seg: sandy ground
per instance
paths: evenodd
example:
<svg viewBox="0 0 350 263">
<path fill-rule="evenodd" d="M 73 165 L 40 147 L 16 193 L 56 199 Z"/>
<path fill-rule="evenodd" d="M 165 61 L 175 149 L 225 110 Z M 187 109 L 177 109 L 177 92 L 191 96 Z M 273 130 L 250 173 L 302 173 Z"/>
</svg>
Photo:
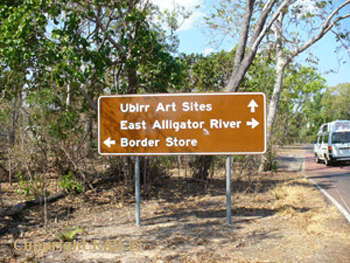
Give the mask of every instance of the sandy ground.
<svg viewBox="0 0 350 263">
<path fill-rule="evenodd" d="M 304 154 L 303 147 L 289 147 L 280 150 L 278 171 L 263 174 L 243 173 L 239 178 L 233 174 L 232 193 L 232 225 L 226 225 L 225 172 L 219 168 L 210 183 L 204 184 L 179 176 L 175 169 L 172 176 L 164 178 L 155 195 L 141 203 L 141 227 L 135 227 L 135 210 L 132 196 L 123 203 L 110 201 L 111 192 L 107 190 L 86 193 L 86 198 L 76 195 L 69 196 L 49 206 L 50 213 L 48 226 L 43 228 L 42 217 L 42 207 L 26 212 L 22 218 L 0 218 L 0 234 L 1 249 L 10 253 L 3 261 L 8 262 L 238 262 L 350 262 L 350 227 L 340 214 L 311 183 L 304 179 L 299 170 Z M 60 243 L 60 235 L 79 228 L 84 230 L 77 233 L 72 240 L 65 239 L 65 243 Z M 14 189 L 3 184 L 4 197 L 14 196 Z"/>
</svg>

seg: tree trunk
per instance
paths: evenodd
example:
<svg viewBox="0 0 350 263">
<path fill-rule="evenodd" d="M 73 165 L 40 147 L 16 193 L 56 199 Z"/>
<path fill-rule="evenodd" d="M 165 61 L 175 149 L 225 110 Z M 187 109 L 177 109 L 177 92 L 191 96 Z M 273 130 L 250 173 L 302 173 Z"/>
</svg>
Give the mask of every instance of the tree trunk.
<svg viewBox="0 0 350 263">
<path fill-rule="evenodd" d="M 194 170 L 193 174 L 193 178 L 196 179 L 206 181 L 208 178 L 210 174 L 210 168 L 213 160 L 213 156 L 198 156 L 194 162 L 193 163 Z"/>
<path fill-rule="evenodd" d="M 288 5 L 288 1 L 284 1 L 280 6 L 276 12 L 267 24 L 266 21 L 272 9 L 276 2 L 275 0 L 269 0 L 266 4 L 261 13 L 254 27 L 254 32 L 251 38 L 247 53 L 246 51 L 248 35 L 250 28 L 250 23 L 253 12 L 255 0 L 247 0 L 245 11 L 242 22 L 242 26 L 240 32 L 240 37 L 235 57 L 235 61 L 234 68 L 231 75 L 229 82 L 225 87 L 225 91 L 229 91 L 234 92 L 238 91 L 239 87 L 243 80 L 245 75 L 254 59 L 259 47 L 260 43 L 267 33 L 275 20 L 276 20 L 280 13 L 283 13 L 283 8 Z"/>
<path fill-rule="evenodd" d="M 68 107 L 69 109 L 71 102 L 70 104 L 71 100 L 70 99 L 71 95 L 71 91 L 70 82 L 67 86 L 67 93 L 66 102 L 67 110 L 68 112 Z"/>
<path fill-rule="evenodd" d="M 248 0 L 246 5 L 245 12 L 243 16 L 243 18 L 240 36 L 237 46 L 237 48 L 235 56 L 234 67 L 237 68 L 243 60 L 245 52 L 245 49 L 247 42 L 249 30 L 251 18 L 253 13 L 253 8 L 255 0 Z"/>
<path fill-rule="evenodd" d="M 91 113 L 90 111 L 85 118 L 85 125 L 84 129 L 86 133 L 87 137 L 87 149 L 86 147 L 87 154 L 91 152 L 92 148 L 93 138 L 93 123 Z"/>
<path fill-rule="evenodd" d="M 289 112 L 288 112 L 286 117 L 285 120 L 284 128 L 284 132 L 281 143 L 281 146 L 284 146 L 287 142 L 287 140 L 289 132 L 289 124 L 288 126 L 290 115 L 289 117 Z"/>
<path fill-rule="evenodd" d="M 243 17 L 239 40 L 237 46 L 234 63 L 234 68 L 233 68 L 229 82 L 225 88 L 225 91 L 237 92 L 242 81 L 249 67 L 250 66 L 246 67 L 246 58 L 245 54 L 250 26 L 250 23 L 253 12 L 253 7 L 256 0 L 247 0 L 245 11 Z"/>
<path fill-rule="evenodd" d="M 61 193 L 48 197 L 41 197 L 35 200 L 23 202 L 24 203 L 20 203 L 10 208 L 6 209 L 0 209 L 0 217 L 7 216 L 13 216 L 19 214 L 25 209 L 42 204 L 44 201 L 49 202 L 49 203 L 54 202 L 66 196 L 66 192 L 64 191 L 61 192 Z"/>
<path fill-rule="evenodd" d="M 267 146 L 267 154 L 262 156 L 261 161 L 259 168 L 259 172 L 267 171 L 271 167 L 271 161 L 272 156 L 271 151 L 271 140 L 273 132 L 273 128 L 275 121 L 279 103 L 281 93 L 283 85 L 283 81 L 284 73 L 286 66 L 291 62 L 291 58 L 285 58 L 282 44 L 281 33 L 282 23 L 284 15 L 282 13 L 279 18 L 277 25 L 275 27 L 275 38 L 277 51 L 277 55 L 276 74 L 274 88 L 271 100 L 270 100 L 267 117 L 267 132 L 266 136 Z"/>
<path fill-rule="evenodd" d="M 269 104 L 268 112 L 267 117 L 267 142 L 269 143 L 271 140 L 273 132 L 273 128 L 275 121 L 279 103 L 281 93 L 283 85 L 283 79 L 286 62 L 283 58 L 278 58 L 278 63 L 276 75 L 276 81 L 274 87 L 273 94 Z"/>
<path fill-rule="evenodd" d="M 135 94 L 137 93 L 138 85 L 138 79 L 137 72 L 136 68 L 131 68 L 130 70 L 129 68 L 127 72 L 128 76 L 128 94 Z"/>
<path fill-rule="evenodd" d="M 2 207 L 3 206 L 2 193 L 2 184 L 1 186 L 2 181 L 2 177 L 0 177 L 0 206 Z"/>
<path fill-rule="evenodd" d="M 269 104 L 268 112 L 267 117 L 267 132 L 266 136 L 267 146 L 267 151 L 270 152 L 271 150 L 271 140 L 273 132 L 273 127 L 275 122 L 281 91 L 282 91 L 283 83 L 284 70 L 287 64 L 287 60 L 286 62 L 281 55 L 279 55 L 277 60 L 276 81 L 274 87 L 273 94 Z M 265 171 L 270 167 L 269 163 L 272 160 L 268 160 L 266 155 L 262 155 L 261 161 L 259 169 L 260 172 Z M 270 154 L 267 155 L 270 156 Z"/>
</svg>

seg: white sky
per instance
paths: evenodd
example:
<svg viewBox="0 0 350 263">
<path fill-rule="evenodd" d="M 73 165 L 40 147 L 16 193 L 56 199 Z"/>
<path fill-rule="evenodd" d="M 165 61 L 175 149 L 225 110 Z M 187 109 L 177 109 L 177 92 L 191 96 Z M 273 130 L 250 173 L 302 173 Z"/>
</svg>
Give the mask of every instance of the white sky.
<svg viewBox="0 0 350 263">
<path fill-rule="evenodd" d="M 174 10 L 175 5 L 176 6 L 180 6 L 184 7 L 186 11 L 188 11 L 192 12 L 192 14 L 189 19 L 186 20 L 178 31 L 184 31 L 189 30 L 195 27 L 195 23 L 203 17 L 204 15 L 200 10 L 195 7 L 199 5 L 203 2 L 200 0 L 152 0 L 152 1 L 155 5 L 159 6 L 162 11 L 167 10 Z"/>
</svg>

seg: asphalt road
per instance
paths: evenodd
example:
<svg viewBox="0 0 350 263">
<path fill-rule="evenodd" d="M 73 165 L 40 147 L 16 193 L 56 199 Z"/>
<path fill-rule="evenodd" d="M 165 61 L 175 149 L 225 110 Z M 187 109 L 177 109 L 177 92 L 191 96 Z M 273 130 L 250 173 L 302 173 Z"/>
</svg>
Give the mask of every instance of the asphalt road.
<svg viewBox="0 0 350 263">
<path fill-rule="evenodd" d="M 328 167 L 323 163 L 317 164 L 314 157 L 313 150 L 313 146 L 311 145 L 306 148 L 304 172 L 305 176 L 313 180 L 338 202 L 349 214 L 350 212 L 350 163 L 344 163 L 338 164 Z"/>
</svg>

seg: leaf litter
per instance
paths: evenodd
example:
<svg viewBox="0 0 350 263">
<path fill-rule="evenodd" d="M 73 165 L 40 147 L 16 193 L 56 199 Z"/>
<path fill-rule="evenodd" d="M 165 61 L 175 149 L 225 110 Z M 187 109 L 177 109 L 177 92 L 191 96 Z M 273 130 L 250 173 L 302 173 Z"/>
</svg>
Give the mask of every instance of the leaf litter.
<svg viewBox="0 0 350 263">
<path fill-rule="evenodd" d="M 170 176 L 163 179 L 162 186 L 151 198 L 141 200 L 141 227 L 135 227 L 135 214 L 134 199 L 131 195 L 122 202 L 112 201 L 113 193 L 111 189 L 87 193 L 84 199 L 81 195 L 71 195 L 62 200 L 49 205 L 48 209 L 51 213 L 48 226 L 44 227 L 42 221 L 42 207 L 26 212 L 21 219 L 3 218 L 0 222 L 3 233 L 0 237 L 1 244 L 7 248 L 12 244 L 13 256 L 6 262 L 165 262 L 255 262 L 350 262 L 350 228 L 335 207 L 326 202 L 322 194 L 299 173 L 278 171 L 272 173 L 239 175 L 239 181 L 233 174 L 232 191 L 232 225 L 228 226 L 226 220 L 225 177 L 223 170 L 219 170 L 208 183 L 200 183 L 175 172 Z M 35 251 L 13 250 L 13 244 L 17 239 L 18 243 L 31 242 L 59 242 L 59 232 L 65 229 L 85 229 L 75 235 L 75 241 L 87 244 L 85 249 L 68 249 L 45 251 L 41 250 Z M 15 195 L 15 183 L 12 187 L 3 183 L 4 193 Z M 20 235 L 13 235 L 16 229 L 22 231 Z M 12 231 L 5 231 L 4 227 L 10 227 Z"/>
</svg>

